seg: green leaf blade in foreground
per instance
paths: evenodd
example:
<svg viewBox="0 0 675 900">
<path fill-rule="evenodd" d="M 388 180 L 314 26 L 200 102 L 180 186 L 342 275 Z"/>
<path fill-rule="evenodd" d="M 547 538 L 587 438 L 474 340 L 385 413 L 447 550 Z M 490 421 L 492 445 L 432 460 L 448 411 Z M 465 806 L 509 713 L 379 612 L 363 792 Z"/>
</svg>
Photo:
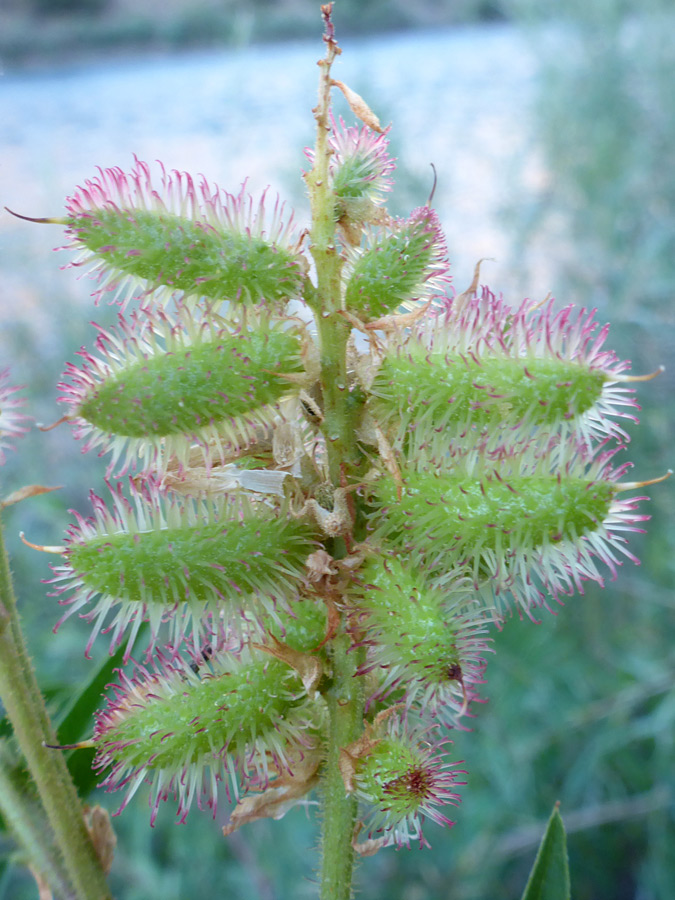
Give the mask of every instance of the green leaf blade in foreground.
<svg viewBox="0 0 675 900">
<path fill-rule="evenodd" d="M 571 893 L 565 829 L 559 811 L 559 805 L 556 804 L 549 820 L 524 892 L 520 900 L 570 900 Z"/>
<path fill-rule="evenodd" d="M 104 657 L 103 662 L 62 712 L 57 721 L 57 732 L 59 740 L 62 744 L 72 744 L 91 736 L 94 724 L 94 714 L 101 705 L 101 699 L 107 686 L 115 680 L 115 672 L 123 666 L 125 649 L 120 647 L 113 655 Z M 98 775 L 92 768 L 94 749 L 77 749 L 67 753 L 67 766 L 80 796 L 87 797 L 96 786 Z M 144 622 L 138 634 L 143 636 L 148 626 Z"/>
</svg>

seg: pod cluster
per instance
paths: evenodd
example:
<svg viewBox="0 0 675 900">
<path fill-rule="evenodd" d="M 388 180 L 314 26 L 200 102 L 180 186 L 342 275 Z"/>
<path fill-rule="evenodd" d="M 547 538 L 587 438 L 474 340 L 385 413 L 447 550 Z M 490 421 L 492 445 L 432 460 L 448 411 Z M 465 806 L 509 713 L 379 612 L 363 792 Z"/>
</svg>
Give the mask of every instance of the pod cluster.
<svg viewBox="0 0 675 900">
<path fill-rule="evenodd" d="M 446 243 L 435 210 L 423 205 L 404 220 L 390 217 L 383 204 L 393 168 L 385 133 L 332 121 L 328 172 L 329 208 L 335 224 L 342 320 L 352 329 L 340 386 L 355 429 L 337 483 L 327 449 L 335 439 L 323 402 L 332 389 L 320 339 L 322 310 L 307 249 L 278 200 L 230 194 L 184 173 L 152 170 L 138 160 L 132 171 L 104 170 L 69 197 L 65 222 L 78 265 L 88 265 L 97 281 L 96 295 L 109 294 L 127 309 L 64 374 L 59 396 L 82 448 L 107 456 L 108 500 L 92 492 L 90 515 L 74 514 L 52 582 L 67 617 L 76 612 L 94 625 L 87 654 L 99 633 L 109 633 L 111 651 L 124 642 L 145 652 L 146 662 L 121 678 L 95 727 L 96 763 L 108 789 L 126 788 L 126 800 L 150 780 L 153 821 L 160 802 L 174 795 L 183 821 L 194 798 L 214 810 L 221 787 L 244 822 L 301 798 L 320 778 L 327 755 L 326 698 L 332 687 L 331 642 L 347 639 L 367 696 L 363 737 L 343 750 L 345 790 L 360 797 L 367 840 L 383 845 L 422 840 L 423 819 L 448 824 L 442 807 L 458 802 L 462 771 L 447 759 L 447 733 L 473 715 L 485 680 L 489 628 L 514 610 L 530 618 L 591 580 L 601 582 L 628 555 L 624 535 L 641 521 L 636 498 L 621 499 L 623 466 L 613 467 L 612 456 L 628 438 L 620 422 L 636 410 L 624 363 L 603 347 L 607 332 L 588 311 L 527 302 L 512 308 L 484 287 L 452 296 Z"/>
</svg>

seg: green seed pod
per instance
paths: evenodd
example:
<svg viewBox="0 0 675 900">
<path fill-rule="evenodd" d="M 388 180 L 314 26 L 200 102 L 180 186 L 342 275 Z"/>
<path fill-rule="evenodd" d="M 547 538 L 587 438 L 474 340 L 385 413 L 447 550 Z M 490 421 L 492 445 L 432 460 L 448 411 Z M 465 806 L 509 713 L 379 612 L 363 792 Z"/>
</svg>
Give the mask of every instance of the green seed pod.
<svg viewBox="0 0 675 900">
<path fill-rule="evenodd" d="M 296 651 L 307 652 L 314 650 L 320 645 L 326 636 L 327 620 L 325 604 L 313 596 L 296 599 L 286 608 L 275 610 L 269 616 L 270 622 L 264 622 L 266 631 L 273 636 Z"/>
<path fill-rule="evenodd" d="M 425 207 L 414 211 L 408 220 L 401 222 L 394 231 L 382 231 L 367 248 L 356 256 L 345 292 L 345 309 L 366 321 L 376 320 L 393 312 L 405 303 L 430 297 L 447 282 L 447 253 L 444 239 L 435 211 Z"/>
<path fill-rule="evenodd" d="M 278 414 L 278 402 L 297 391 L 303 371 L 301 335 L 293 328 L 282 328 L 264 319 L 238 331 L 211 320 L 199 321 L 183 308 L 176 322 L 159 310 L 146 312 L 145 319 L 128 321 L 121 317 L 117 328 L 100 332 L 96 346 L 97 356 L 81 351 L 85 363 L 79 368 L 69 363 L 62 383 L 60 400 L 69 404 L 69 418 L 74 421 L 76 438 L 86 437 L 84 450 L 101 447 L 101 452 L 112 450 L 109 474 L 123 458 L 122 472 L 148 464 L 161 470 L 173 458 L 184 465 L 194 444 L 201 448 L 206 465 L 227 460 L 228 447 L 246 444 L 255 438 L 258 426 L 270 426 Z"/>
<path fill-rule="evenodd" d="M 63 620 L 94 602 L 86 617 L 95 623 L 87 648 L 87 654 L 110 612 L 115 614 L 107 629 L 112 631 L 111 653 L 129 627 L 128 654 L 143 619 L 151 623 L 151 646 L 155 643 L 160 625 L 169 619 L 175 647 L 192 627 L 192 642 L 196 649 L 206 636 L 245 625 L 238 609 L 273 608 L 277 602 L 283 607 L 296 595 L 305 575 L 305 561 L 314 548 L 309 525 L 280 512 L 275 516 L 263 503 L 254 506 L 244 500 L 219 497 L 197 501 L 173 496 L 167 499 L 151 486 L 143 494 L 130 482 L 133 505 L 123 496 L 120 484 L 113 494 L 113 511 L 109 511 L 102 500 L 93 494 L 94 519 L 85 520 L 78 516 L 78 525 L 70 527 L 64 554 L 64 566 L 54 567 L 59 594 L 71 592 Z"/>
<path fill-rule="evenodd" d="M 179 799 L 177 815 L 184 822 L 194 797 L 211 807 L 215 816 L 219 783 L 224 781 L 226 793 L 238 796 L 241 781 L 265 785 L 271 776 L 291 772 L 294 764 L 319 747 L 318 732 L 322 719 L 321 701 L 308 700 L 299 677 L 286 665 L 261 652 L 245 651 L 236 655 L 220 652 L 211 658 L 204 676 L 179 657 L 168 660 L 160 656 L 156 673 L 139 666 L 135 679 L 120 673 L 120 683 L 106 710 L 98 712 L 93 741 L 97 751 L 94 767 L 100 770 L 113 766 L 103 784 L 110 791 L 125 787 L 127 791 L 120 810 L 125 807 L 143 781 L 151 782 L 151 825 L 155 820 L 160 802 L 172 795 Z"/>
<path fill-rule="evenodd" d="M 621 386 L 628 363 L 618 361 L 614 354 L 600 349 L 607 329 L 600 330 L 586 310 L 556 312 L 550 304 L 540 311 L 527 302 L 514 311 L 488 291 L 457 311 L 451 304 L 445 312 L 428 318 L 420 329 L 391 343 L 370 387 L 372 416 L 405 445 L 407 432 L 414 431 L 415 446 L 427 445 L 436 453 L 447 451 L 454 441 L 461 442 L 469 430 L 487 437 L 493 445 L 515 442 L 539 428 L 547 435 L 574 428 L 587 445 L 591 438 L 628 437 L 609 416 L 622 416 L 619 406 L 637 406 L 629 395 L 633 392 Z"/>
<path fill-rule="evenodd" d="M 418 428 L 441 430 L 445 433 L 460 434 L 475 426 L 481 430 L 495 424 L 514 426 L 523 423 L 528 427 L 556 428 L 562 422 L 587 412 L 600 399 L 606 378 L 602 372 L 586 370 L 574 362 L 558 359 L 473 358 L 431 354 L 416 346 L 406 357 L 396 356 L 386 358 L 377 373 L 370 391 L 379 399 L 375 405 L 381 422 L 398 421 L 402 431 L 414 421 Z"/>
<path fill-rule="evenodd" d="M 570 451 L 557 470 L 551 471 L 551 461 L 535 453 L 501 460 L 498 467 L 479 459 L 471 471 L 441 463 L 434 470 L 403 473 L 403 488 L 390 478 L 384 478 L 373 487 L 378 511 L 373 517 L 374 539 L 383 539 L 410 554 L 412 562 L 424 559 L 427 566 L 439 575 L 465 566 L 476 588 L 487 588 L 494 593 L 498 607 L 506 607 L 511 594 L 528 614 L 531 606 L 544 604 L 544 591 L 553 597 L 583 590 L 583 581 L 590 579 L 603 583 L 594 558 L 602 560 L 615 575 L 618 551 L 634 560 L 624 547 L 624 532 L 645 516 L 635 516 L 636 499 L 617 500 L 617 479 L 626 467 L 614 471 L 609 464 L 610 453 L 601 455 L 590 464 Z"/>
<path fill-rule="evenodd" d="M 439 825 L 450 826 L 455 824 L 440 811 L 447 804 L 456 805 L 461 801 L 455 788 L 466 783 L 459 778 L 467 773 L 456 768 L 458 763 L 448 763 L 444 747 L 452 742 L 434 736 L 433 729 L 417 727 L 411 728 L 400 716 L 391 716 L 384 722 L 376 722 L 367 748 L 356 761 L 353 779 L 356 795 L 364 806 L 366 835 L 383 845 L 409 846 L 411 840 L 419 840 L 423 845 L 422 824 L 426 817 Z"/>
<path fill-rule="evenodd" d="M 396 557 L 371 557 L 359 572 L 359 581 L 352 602 L 357 611 L 363 614 L 360 628 L 364 629 L 368 653 L 366 671 L 373 670 L 381 682 L 373 699 L 395 697 L 402 691 L 406 703 L 421 708 L 450 727 L 466 712 L 471 701 L 477 698 L 476 686 L 482 683 L 486 664 L 481 654 L 487 649 L 486 641 L 480 637 L 487 629 L 471 605 L 475 603 L 471 586 L 460 578 L 442 591 L 434 588 L 418 569 L 407 567 Z"/>
<path fill-rule="evenodd" d="M 187 173 L 174 172 L 169 175 L 162 168 L 161 189 L 153 187 L 149 166 L 137 160 L 134 170 L 127 176 L 119 168 L 99 170 L 99 176 L 89 181 L 67 200 L 68 226 L 73 248 L 81 252 L 76 265 L 91 263 L 102 284 L 96 293 L 114 290 L 119 294 L 126 284 L 141 285 L 147 292 L 162 287 L 170 292 L 181 291 L 186 296 L 201 296 L 217 302 L 281 304 L 298 295 L 305 271 L 291 232 L 291 223 L 282 223 L 283 208 L 277 198 L 269 225 L 265 227 L 265 194 L 256 208 L 243 187 L 238 197 L 222 192 L 202 180 L 198 187 Z"/>
<path fill-rule="evenodd" d="M 384 192 L 391 190 L 392 182 L 391 175 L 395 167 L 388 153 L 388 141 L 385 133 L 375 132 L 365 125 L 359 129 L 356 125 L 348 128 L 341 119 L 333 124 L 333 131 L 329 141 L 333 154 L 330 161 L 331 187 L 335 198 L 335 216 L 350 245 L 360 246 L 363 226 L 369 224 L 378 224 L 388 221 L 389 217 L 384 208 Z"/>
</svg>

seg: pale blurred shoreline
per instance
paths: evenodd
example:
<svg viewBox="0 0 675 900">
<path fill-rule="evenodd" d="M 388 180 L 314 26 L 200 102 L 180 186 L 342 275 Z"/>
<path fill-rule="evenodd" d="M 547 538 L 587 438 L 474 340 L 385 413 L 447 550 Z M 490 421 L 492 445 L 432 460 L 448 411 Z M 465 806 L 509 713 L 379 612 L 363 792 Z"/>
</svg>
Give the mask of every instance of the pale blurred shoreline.
<svg viewBox="0 0 675 900">
<path fill-rule="evenodd" d="M 2 205 L 30 216 L 60 216 L 64 198 L 101 166 L 132 167 L 134 156 L 205 177 L 234 192 L 245 179 L 254 196 L 269 186 L 295 208 L 299 222 L 307 217 L 301 172 L 305 164 L 302 148 L 313 141 L 312 107 L 316 92 L 316 62 L 323 49 L 319 40 L 73 66 L 52 71 L 14 73 L 3 78 L 5 135 L 0 152 L 0 190 Z M 432 184 L 431 161 L 439 174 L 434 202 L 445 229 L 456 284 L 462 289 L 470 283 L 475 263 L 481 256 L 495 259 L 484 267 L 485 278 L 502 290 L 516 290 L 509 254 L 509 236 L 500 220 L 500 210 L 510 202 L 523 172 L 531 179 L 540 178 L 534 145 L 528 139 L 535 64 L 517 30 L 505 24 L 344 40 L 339 75 L 365 96 L 385 122 L 392 122 L 392 152 L 398 159 L 400 215 L 425 202 Z M 93 284 L 58 270 L 69 258 L 50 251 L 63 243 L 63 229 L 18 221 L 3 211 L 0 215 L 2 287 L 0 310 L 4 321 L 23 319 L 36 325 L 36 317 L 48 326 L 55 307 L 45 307 L 43 298 L 58 295 L 60 308 L 87 309 Z M 545 293 L 549 286 L 542 283 L 531 290 Z"/>
<path fill-rule="evenodd" d="M 322 30 L 319 0 L 199 0 L 13 0 L 5 0 L 0 7 L 0 58 L 6 70 L 50 67 L 110 58 L 160 55 L 219 47 L 239 48 L 259 43 L 264 44 L 317 38 Z M 334 19 L 340 38 L 499 21 L 509 18 L 508 0 L 418 0 L 414 4 L 403 0 L 334 0 Z"/>
</svg>

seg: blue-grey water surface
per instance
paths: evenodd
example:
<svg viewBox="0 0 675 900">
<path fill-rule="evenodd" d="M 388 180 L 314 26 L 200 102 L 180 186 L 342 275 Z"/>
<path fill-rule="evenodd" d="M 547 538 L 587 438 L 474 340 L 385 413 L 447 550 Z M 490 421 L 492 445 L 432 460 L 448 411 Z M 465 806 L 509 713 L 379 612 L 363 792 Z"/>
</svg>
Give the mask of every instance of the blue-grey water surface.
<svg viewBox="0 0 675 900">
<path fill-rule="evenodd" d="M 132 167 L 134 153 L 146 160 L 162 159 L 166 166 L 201 174 L 234 192 L 246 177 L 254 194 L 269 184 L 296 205 L 301 220 L 307 216 L 300 172 L 305 162 L 302 149 L 313 140 L 312 106 L 316 99 L 317 60 L 323 53 L 321 40 L 157 58 L 133 59 L 1 76 L 0 81 L 0 201 L 11 208 L 31 216 L 60 215 L 64 197 L 102 166 Z M 496 257 L 490 265 L 490 280 L 507 288 L 513 280 L 508 237 L 500 224 L 497 213 L 511 198 L 525 157 L 535 178 L 538 164 L 528 136 L 535 64 L 518 32 L 509 26 L 484 26 L 345 41 L 333 74 L 363 95 L 385 123 L 392 122 L 392 149 L 400 160 L 405 202 L 411 207 L 425 202 L 432 183 L 431 161 L 439 172 L 435 203 L 445 227 L 457 285 L 465 287 L 478 257 Z M 46 288 L 84 301 L 91 286 L 57 270 L 67 257 L 48 253 L 62 240 L 58 230 L 20 224 L 3 212 L 0 218 L 3 316 L 34 316 Z M 344 103 L 337 110 L 351 117 Z"/>
</svg>

